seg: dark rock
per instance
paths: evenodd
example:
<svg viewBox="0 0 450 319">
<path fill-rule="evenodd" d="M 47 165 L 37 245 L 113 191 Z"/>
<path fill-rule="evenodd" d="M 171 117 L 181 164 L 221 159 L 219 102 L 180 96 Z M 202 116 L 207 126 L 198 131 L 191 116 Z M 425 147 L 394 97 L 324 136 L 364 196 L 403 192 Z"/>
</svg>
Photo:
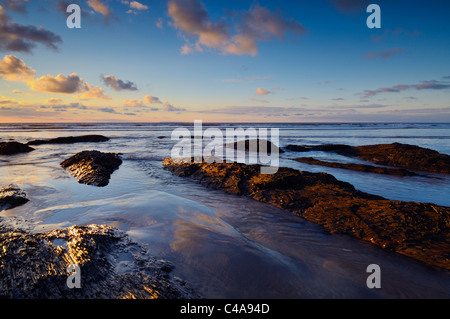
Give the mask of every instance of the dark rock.
<svg viewBox="0 0 450 319">
<path fill-rule="evenodd" d="M 104 153 L 97 151 L 83 151 L 62 162 L 61 166 L 69 171 L 73 177 L 77 179 L 79 183 L 96 186 L 104 186 L 108 185 L 111 174 L 121 165 L 122 161 L 117 153 Z"/>
<path fill-rule="evenodd" d="M 351 184 L 339 181 L 331 175 L 324 173 L 311 173 L 281 167 L 275 175 L 260 174 L 260 165 L 248 165 L 237 163 L 176 163 L 170 158 L 163 161 L 164 166 L 176 175 L 189 177 L 205 185 L 233 194 L 249 197 L 289 211 L 306 219 L 321 225 L 331 233 L 348 234 L 388 249 L 439 267 L 450 269 L 450 208 L 431 204 L 389 200 L 356 190 Z"/>
<path fill-rule="evenodd" d="M 130 240 L 127 235 L 111 227 L 99 225 L 76 226 L 44 233 L 32 234 L 19 230 L 6 227 L 0 225 L 0 298 L 23 299 L 107 299 L 130 298 L 148 298 L 173 299 L 198 297 L 185 283 L 170 274 L 171 265 L 165 261 L 155 259 L 140 245 Z M 77 265 L 79 269 L 81 288 L 70 288 L 66 285 L 69 276 L 68 267 L 73 264 Z"/>
<path fill-rule="evenodd" d="M 336 151 L 340 154 L 372 162 L 376 164 L 397 167 L 414 170 L 425 171 L 450 174 L 450 156 L 446 154 L 442 154 L 437 151 L 413 145 L 397 143 L 391 144 L 384 144 L 360 146 L 344 150 Z"/>
<path fill-rule="evenodd" d="M 396 167 L 406 169 L 450 174 L 450 156 L 446 154 L 442 154 L 433 150 L 413 145 L 396 143 L 386 144 L 369 145 L 353 147 L 348 145 L 338 144 L 308 145 L 289 145 L 284 148 L 287 150 L 299 152 L 315 151 L 334 152 L 344 156 L 353 157 L 368 161 L 376 164 Z"/>
<path fill-rule="evenodd" d="M 163 139 L 167 137 L 165 136 L 159 136 L 157 138 L 159 139 Z"/>
<path fill-rule="evenodd" d="M 293 145 L 291 144 L 284 147 L 284 150 L 288 151 L 299 152 L 307 152 L 311 151 L 311 147 L 307 145 Z"/>
<path fill-rule="evenodd" d="M 77 143 L 98 142 L 105 142 L 109 140 L 109 138 L 101 135 L 83 135 L 85 136 L 80 136 L 72 137 L 74 136 L 64 137 L 60 137 L 52 139 L 46 140 L 34 140 L 27 143 L 27 145 L 32 145 L 53 144 L 72 144 Z"/>
<path fill-rule="evenodd" d="M 347 169 L 356 171 L 376 173 L 379 174 L 383 174 L 401 176 L 416 176 L 419 175 L 413 172 L 404 169 L 392 168 L 382 167 L 370 165 L 349 163 L 343 163 L 323 161 L 309 157 L 302 157 L 294 159 L 296 161 L 309 164 L 335 168 Z"/>
<path fill-rule="evenodd" d="M 272 152 L 273 151 L 278 150 L 279 154 L 284 153 L 284 151 L 270 141 L 269 141 L 262 139 L 249 139 L 245 140 L 228 144 L 224 145 L 227 147 L 233 148 L 236 150 L 242 149 L 246 151 L 250 151 L 251 146 L 251 142 L 256 144 L 256 151 L 260 153 L 260 142 L 263 146 L 265 142 L 267 154 L 271 154 Z"/>
<path fill-rule="evenodd" d="M 27 197 L 25 192 L 16 185 L 12 184 L 11 184 L 6 187 L 1 188 L 0 191 L 0 211 L 3 210 L 9 209 L 22 205 L 28 202 L 29 200 Z"/>
<path fill-rule="evenodd" d="M 11 155 L 21 153 L 25 153 L 33 151 L 35 149 L 28 146 L 28 145 L 12 141 L 14 142 L 4 142 L 0 143 L 0 155 Z"/>
<path fill-rule="evenodd" d="M 327 152 L 332 151 L 339 151 L 349 149 L 351 148 L 351 146 L 343 144 L 332 144 L 310 145 L 295 145 L 289 144 L 291 145 L 287 145 L 284 149 L 288 151 L 300 152 L 319 151 L 323 151 Z"/>
</svg>

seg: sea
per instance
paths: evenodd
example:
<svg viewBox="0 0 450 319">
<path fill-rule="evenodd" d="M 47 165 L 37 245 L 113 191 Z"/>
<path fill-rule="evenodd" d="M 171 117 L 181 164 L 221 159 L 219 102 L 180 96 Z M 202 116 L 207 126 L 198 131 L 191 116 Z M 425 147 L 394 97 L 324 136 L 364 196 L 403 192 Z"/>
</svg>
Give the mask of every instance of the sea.
<svg viewBox="0 0 450 319">
<path fill-rule="evenodd" d="M 346 235 L 330 234 L 317 225 L 273 206 L 205 187 L 192 180 L 175 176 L 163 168 L 162 160 L 171 156 L 171 152 L 178 141 L 172 139 L 172 133 L 179 128 L 194 133 L 194 123 L 14 123 L 0 125 L 0 142 L 16 141 L 25 143 L 30 140 L 96 134 L 107 136 L 111 140 L 102 143 L 52 144 L 34 146 L 34 152 L 0 157 L 0 187 L 13 183 L 25 190 L 30 200 L 27 204 L 0 213 L 11 224 L 34 233 L 75 225 L 104 224 L 116 227 L 147 248 L 149 253 L 174 265 L 173 274 L 185 281 L 205 298 L 217 299 L 228 298 L 238 299 L 395 298 L 450 298 L 450 272 L 428 266 L 422 263 Z M 281 148 L 290 145 L 346 144 L 354 146 L 397 142 L 416 145 L 450 155 L 450 123 L 203 123 L 203 129 L 214 128 L 224 132 L 228 129 L 275 129 L 279 131 L 277 143 Z M 390 199 L 429 203 L 450 206 L 450 175 L 429 173 L 406 177 L 357 172 L 343 169 L 323 167 L 297 162 L 292 159 L 304 156 L 330 161 L 361 163 L 365 162 L 335 154 L 316 151 L 301 153 L 287 151 L 279 155 L 279 165 L 310 172 L 325 172 L 354 185 L 356 189 Z M 106 187 L 97 187 L 80 184 L 59 165 L 62 161 L 83 150 L 94 150 L 120 153 L 123 162 Z M 367 284 L 369 265 L 379 265 L 381 272 L 381 288 L 370 288 Z"/>
</svg>

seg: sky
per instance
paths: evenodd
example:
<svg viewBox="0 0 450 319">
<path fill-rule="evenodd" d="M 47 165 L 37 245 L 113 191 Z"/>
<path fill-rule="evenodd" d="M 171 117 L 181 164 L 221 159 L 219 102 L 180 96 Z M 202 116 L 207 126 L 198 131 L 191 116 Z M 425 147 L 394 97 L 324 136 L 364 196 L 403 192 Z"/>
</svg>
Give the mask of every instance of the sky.
<svg viewBox="0 0 450 319">
<path fill-rule="evenodd" d="M 0 0 L 0 122 L 192 122 L 199 119 L 205 122 L 450 122 L 450 1 L 338 0 L 137 0 Z M 67 19 L 73 12 L 67 12 L 68 4 L 77 4 L 81 11 L 81 28 L 68 28 Z M 381 28 L 369 28 L 367 6 L 372 3 L 379 5 Z"/>
</svg>

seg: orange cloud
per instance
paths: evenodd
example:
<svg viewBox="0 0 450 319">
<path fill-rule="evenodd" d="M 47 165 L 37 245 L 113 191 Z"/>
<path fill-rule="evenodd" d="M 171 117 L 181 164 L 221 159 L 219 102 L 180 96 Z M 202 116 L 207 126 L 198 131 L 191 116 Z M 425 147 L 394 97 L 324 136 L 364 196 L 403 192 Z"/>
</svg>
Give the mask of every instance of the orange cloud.
<svg viewBox="0 0 450 319">
<path fill-rule="evenodd" d="M 159 98 L 154 96 L 148 95 L 147 94 L 144 98 L 145 101 L 150 104 L 162 104 L 162 103 Z"/>
<path fill-rule="evenodd" d="M 103 88 L 96 86 L 91 86 L 89 83 L 85 82 L 81 90 L 80 89 L 80 94 L 76 95 L 75 97 L 81 100 L 99 99 L 100 100 L 111 100 L 112 98 L 106 95 L 104 92 Z"/>
<path fill-rule="evenodd" d="M 256 91 L 256 95 L 261 96 L 270 94 L 271 92 L 265 89 L 259 88 L 257 88 Z"/>
<path fill-rule="evenodd" d="M 72 75 L 66 76 L 60 74 L 55 77 L 51 75 L 47 75 L 28 82 L 31 89 L 35 91 L 53 93 L 72 94 L 77 92 L 81 90 L 83 86 L 83 80 L 75 73 L 70 74 Z"/>
<path fill-rule="evenodd" d="M 107 6 L 102 2 L 99 0 L 88 0 L 87 3 L 94 11 L 101 14 L 106 18 L 107 18 L 110 16 L 111 12 Z"/>
<path fill-rule="evenodd" d="M 5 79 L 9 81 L 26 81 L 34 78 L 36 72 L 26 65 L 25 62 L 19 59 L 13 55 L 6 55 L 0 62 L 0 78 Z"/>
</svg>

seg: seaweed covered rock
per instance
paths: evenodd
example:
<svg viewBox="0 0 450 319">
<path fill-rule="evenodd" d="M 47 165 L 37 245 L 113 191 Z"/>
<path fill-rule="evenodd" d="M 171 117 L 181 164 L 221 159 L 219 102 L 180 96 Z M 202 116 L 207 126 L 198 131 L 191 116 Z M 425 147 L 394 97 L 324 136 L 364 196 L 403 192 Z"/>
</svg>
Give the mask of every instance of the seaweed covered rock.
<svg viewBox="0 0 450 319">
<path fill-rule="evenodd" d="M 381 165 L 385 165 L 415 170 L 450 174 L 450 156 L 446 154 L 442 154 L 434 150 L 429 149 L 413 145 L 397 143 L 393 143 L 391 144 L 382 144 L 358 146 L 343 150 L 339 150 L 338 153 L 344 155 L 354 157 Z"/>
<path fill-rule="evenodd" d="M 84 184 L 102 187 L 108 185 L 112 173 L 119 168 L 122 162 L 118 153 L 104 153 L 97 151 L 83 151 L 76 154 L 70 158 L 65 160 L 61 164 L 61 166 L 69 171 L 72 176 L 76 178 L 79 183 Z"/>
<path fill-rule="evenodd" d="M 413 145 L 398 143 L 383 144 L 356 146 L 356 147 L 340 144 L 306 145 L 289 145 L 285 147 L 286 150 L 298 152 L 320 151 L 329 152 L 334 152 L 345 156 L 352 157 L 371 162 L 375 164 L 420 171 L 424 171 L 450 174 L 450 156 L 446 154 L 442 154 L 434 150 L 429 149 Z"/>
<path fill-rule="evenodd" d="M 279 207 L 320 225 L 330 232 L 346 234 L 365 240 L 385 248 L 442 268 L 450 269 L 450 208 L 431 204 L 390 200 L 356 190 L 351 184 L 337 180 L 334 176 L 324 173 L 310 173 L 282 167 L 274 175 L 260 174 L 260 165 L 248 165 L 237 163 L 207 163 L 175 162 L 170 158 L 163 160 L 163 165 L 175 175 L 192 178 L 205 185 L 233 194 L 249 197 Z"/>
<path fill-rule="evenodd" d="M 21 230 L 5 227 L 0 224 L 0 298 L 29 299 L 60 299 L 64 298 L 77 299 L 157 298 L 165 299 L 188 298 L 195 296 L 193 292 L 182 280 L 171 275 L 172 265 L 164 260 L 159 260 L 151 256 L 146 249 L 129 239 L 127 235 L 111 227 L 100 225 L 77 226 L 36 234 L 31 234 Z M 69 277 L 73 275 L 72 270 L 78 268 L 78 287 L 75 279 Z"/>
<path fill-rule="evenodd" d="M 1 188 L 0 189 L 0 211 L 3 210 L 9 209 L 22 205 L 28 202 L 29 200 L 27 197 L 26 193 L 16 185 L 15 184 L 11 184 L 5 187 Z"/>
</svg>

